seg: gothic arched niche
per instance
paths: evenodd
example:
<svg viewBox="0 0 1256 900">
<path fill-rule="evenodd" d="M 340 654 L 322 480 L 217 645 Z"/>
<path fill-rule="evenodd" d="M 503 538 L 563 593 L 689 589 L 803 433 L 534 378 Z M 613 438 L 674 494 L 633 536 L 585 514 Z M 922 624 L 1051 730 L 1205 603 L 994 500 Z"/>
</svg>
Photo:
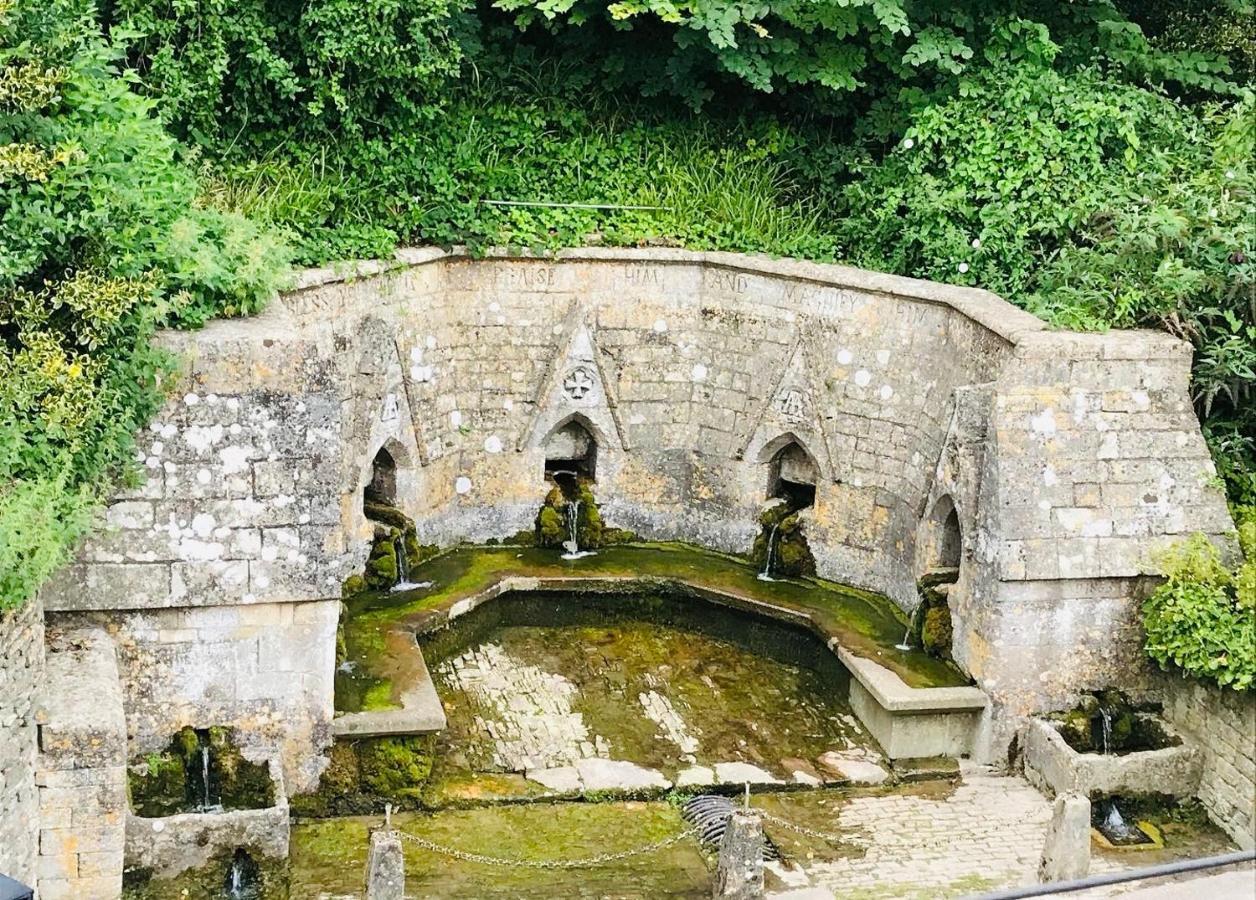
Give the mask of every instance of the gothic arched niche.
<svg viewBox="0 0 1256 900">
<path fill-rule="evenodd" d="M 593 431 L 581 416 L 573 415 L 562 422 L 552 430 L 543 443 L 545 455 L 545 476 L 556 479 L 565 476 L 595 480 L 598 444 Z"/>
<path fill-rule="evenodd" d="M 785 500 L 792 509 L 800 509 L 814 505 L 818 472 L 818 468 L 813 457 L 797 440 L 791 437 L 769 458 L 768 496 Z"/>
</svg>

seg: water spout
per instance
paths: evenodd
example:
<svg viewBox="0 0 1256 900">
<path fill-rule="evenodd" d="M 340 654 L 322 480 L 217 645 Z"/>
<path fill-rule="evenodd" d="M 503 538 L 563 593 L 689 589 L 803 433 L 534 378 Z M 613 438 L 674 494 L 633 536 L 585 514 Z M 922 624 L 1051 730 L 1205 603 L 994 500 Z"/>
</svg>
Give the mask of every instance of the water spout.
<svg viewBox="0 0 1256 900">
<path fill-rule="evenodd" d="M 775 581 L 771 574 L 778 531 L 779 529 L 779 523 L 774 523 L 768 535 L 764 567 L 757 577 L 763 581 Z"/>
<path fill-rule="evenodd" d="M 200 748 L 201 764 L 202 790 L 202 798 L 201 809 L 206 810 L 211 809 L 210 795 L 209 772 L 209 749 L 208 744 L 203 742 Z"/>
<path fill-rule="evenodd" d="M 899 644 L 895 645 L 895 649 L 902 651 L 909 651 L 913 649 L 910 642 L 911 636 L 911 627 L 909 623 L 906 629 L 902 640 Z"/>
<path fill-rule="evenodd" d="M 1111 751 L 1112 721 L 1111 712 L 1106 708 L 1100 705 L 1099 712 L 1101 720 L 1101 728 L 1103 755 L 1109 755 Z M 1112 809 L 1115 811 L 1115 804 Z"/>
<path fill-rule="evenodd" d="M 409 560 L 406 548 L 405 533 L 401 531 L 395 539 L 394 544 L 397 561 L 398 580 L 390 589 L 391 594 L 427 588 L 433 586 L 431 581 L 414 582 L 410 580 Z"/>
<path fill-rule="evenodd" d="M 1131 826 L 1126 822 L 1118 809 L 1114 800 L 1109 800 L 1108 810 L 1099 826 L 1099 830 L 1113 845 L 1128 845 L 1145 843 L 1149 840 L 1147 836 L 1141 829 Z"/>
<path fill-rule="evenodd" d="M 580 551 L 578 543 L 578 532 L 580 500 L 574 499 L 568 501 L 566 505 L 566 516 L 569 536 L 568 540 L 563 542 L 563 546 L 566 551 L 561 558 L 568 560 L 573 560 L 583 558 L 587 556 L 594 555 L 593 551 Z"/>
</svg>

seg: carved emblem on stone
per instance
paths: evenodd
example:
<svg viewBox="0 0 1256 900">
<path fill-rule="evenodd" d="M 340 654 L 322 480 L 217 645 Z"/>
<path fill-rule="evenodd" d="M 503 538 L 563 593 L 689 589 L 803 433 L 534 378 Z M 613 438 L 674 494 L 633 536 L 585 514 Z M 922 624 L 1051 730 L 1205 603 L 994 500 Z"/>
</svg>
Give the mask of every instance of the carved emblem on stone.
<svg viewBox="0 0 1256 900">
<path fill-rule="evenodd" d="M 778 412 L 787 419 L 794 421 L 806 421 L 810 418 L 806 395 L 801 390 L 795 389 L 789 389 L 780 393 L 776 399 L 775 406 Z"/>
<path fill-rule="evenodd" d="M 586 366 L 577 366 L 568 374 L 563 383 L 563 391 L 570 400 L 581 400 L 594 390 L 595 382 L 593 374 Z"/>
<path fill-rule="evenodd" d="M 385 395 L 381 411 L 381 421 L 385 422 L 395 420 L 399 417 L 398 399 L 395 394 L 390 393 Z"/>
</svg>

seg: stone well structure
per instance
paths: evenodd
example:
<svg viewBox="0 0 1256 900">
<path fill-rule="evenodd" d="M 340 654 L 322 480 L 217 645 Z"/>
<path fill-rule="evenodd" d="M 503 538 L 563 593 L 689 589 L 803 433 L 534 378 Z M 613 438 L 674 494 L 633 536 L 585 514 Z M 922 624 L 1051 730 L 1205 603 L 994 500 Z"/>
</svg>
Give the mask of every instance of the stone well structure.
<svg viewBox="0 0 1256 900">
<path fill-rule="evenodd" d="M 956 659 L 994 701 L 985 755 L 999 757 L 1022 715 L 1067 705 L 1080 691 L 1145 683 L 1136 610 L 1157 547 L 1197 530 L 1228 543 L 1233 528 L 1188 396 L 1190 345 L 1157 332 L 1059 333 L 990 293 L 833 266 L 685 251 L 585 249 L 544 258 L 405 250 L 392 263 L 308 272 L 262 315 L 161 338 L 185 365 L 168 404 L 139 441 L 147 482 L 112 501 L 103 526 L 42 596 L 50 629 L 88 629 L 114 643 L 129 756 L 159 750 L 179 727 L 230 726 L 250 759 L 278 761 L 290 794 L 315 787 L 331 737 L 334 642 L 341 582 L 363 564 L 372 529 L 361 510 L 364 488 L 391 493 L 427 544 L 485 540 L 530 528 L 545 491 L 546 462 L 576 460 L 592 474 L 605 520 L 649 538 L 685 540 L 733 552 L 750 548 L 760 508 L 779 480 L 815 483 L 807 532 L 821 575 L 885 593 L 905 608 L 915 606 L 917 576 L 938 565 L 960 569 L 951 593 Z M 11 742 L 20 772 L 32 768 L 30 743 L 17 732 Z M 30 816 L 31 793 L 21 791 L 15 809 Z M 26 872 L 36 854 L 13 851 Z"/>
</svg>

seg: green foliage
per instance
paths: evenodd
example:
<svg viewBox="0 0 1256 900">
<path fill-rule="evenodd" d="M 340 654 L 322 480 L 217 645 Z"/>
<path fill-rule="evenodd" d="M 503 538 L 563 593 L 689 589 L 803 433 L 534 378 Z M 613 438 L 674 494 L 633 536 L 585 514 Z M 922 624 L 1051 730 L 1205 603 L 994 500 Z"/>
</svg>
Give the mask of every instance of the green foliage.
<svg viewBox="0 0 1256 900">
<path fill-rule="evenodd" d="M 1109 0 L 1083 0 L 1068 4 L 1013 0 L 996 5 L 964 0 L 920 4 L 899 0 L 816 0 L 810 4 L 783 1 L 749 4 L 728 0 L 678 2 L 667 0 L 494 0 L 493 6 L 511 15 L 517 27 L 553 33 L 562 52 L 586 57 L 612 85 L 638 85 L 648 94 L 669 92 L 699 106 L 730 82 L 762 92 L 804 91 L 824 103 L 857 95 L 863 102 L 881 102 L 888 109 L 938 89 L 950 89 L 976 65 L 992 56 L 1019 59 L 1034 53 L 1051 38 L 1060 45 L 1071 65 L 1102 61 L 1138 80 L 1173 83 L 1215 91 L 1230 90 L 1225 59 L 1218 53 L 1156 45 Z"/>
<path fill-rule="evenodd" d="M 1174 667 L 1188 675 L 1238 690 L 1251 690 L 1256 682 L 1256 509 L 1238 510 L 1240 544 L 1247 559 L 1233 569 L 1224 565 L 1216 548 L 1202 535 L 1195 535 L 1166 552 L 1158 561 L 1165 580 L 1143 604 L 1146 653 L 1164 668 Z"/>
<path fill-rule="evenodd" d="M 178 148 L 152 115 L 152 104 L 134 93 L 113 49 L 96 31 L 88 4 L 79 0 L 0 2 L 0 607 L 12 606 L 27 597 L 61 563 L 90 522 L 90 510 L 125 470 L 133 453 L 133 435 L 157 408 L 168 362 L 148 344 L 158 325 L 194 325 L 214 314 L 252 312 L 273 292 L 285 260 L 280 246 L 237 215 L 197 206 L 195 178 L 177 159 Z"/>
<path fill-rule="evenodd" d="M 161 99 L 162 111 L 182 136 L 217 146 L 239 142 L 245 144 L 274 131 L 359 133 L 378 129 L 398 116 L 431 115 L 428 105 L 433 95 L 460 67 L 461 49 L 455 33 L 460 28 L 460 4 L 449 0 L 221 0 L 173 5 L 163 0 L 115 0 L 103 12 L 104 24 L 123 36 L 149 92 Z"/>
</svg>

